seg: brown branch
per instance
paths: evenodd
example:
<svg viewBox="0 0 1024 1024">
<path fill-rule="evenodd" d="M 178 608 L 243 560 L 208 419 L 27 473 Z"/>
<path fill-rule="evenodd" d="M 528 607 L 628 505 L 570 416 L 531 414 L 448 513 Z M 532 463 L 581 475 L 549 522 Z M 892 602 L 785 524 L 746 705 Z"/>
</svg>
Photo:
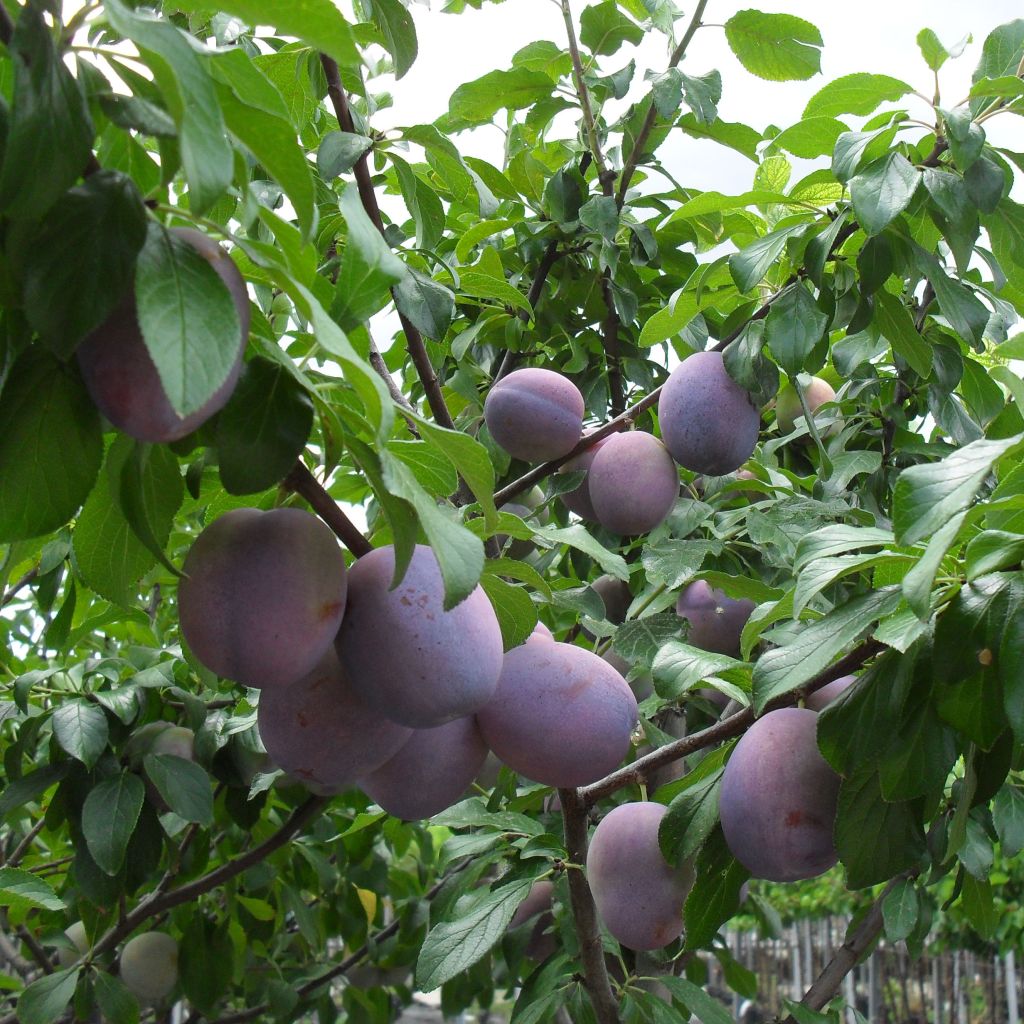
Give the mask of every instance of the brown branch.
<svg viewBox="0 0 1024 1024">
<path fill-rule="evenodd" d="M 620 322 L 613 298 L 610 271 L 606 269 L 601 275 L 601 290 L 606 313 L 602 331 L 602 344 L 605 352 L 607 373 L 610 395 L 610 406 L 613 417 L 619 415 L 625 410 L 625 398 L 623 378 L 620 359 L 619 332 Z"/>
<path fill-rule="evenodd" d="M 650 107 L 620 176 L 620 181 L 616 199 L 617 206 L 621 209 L 624 203 L 626 194 L 644 147 L 656 121 L 657 111 L 654 105 L 652 92 L 650 98 Z M 693 14 L 684 35 L 672 54 L 669 63 L 669 69 L 676 67 L 682 59 L 695 33 L 701 26 L 701 18 L 709 0 L 698 0 Z"/>
<path fill-rule="evenodd" d="M 6 591 L 0 599 L 0 607 L 4 607 L 13 600 L 22 589 L 36 578 L 38 574 L 38 565 L 29 570 Z"/>
<path fill-rule="evenodd" d="M 5 5 L 0 2 L 0 40 L 8 47 L 14 35 L 15 25 Z"/>
<path fill-rule="evenodd" d="M 32 843 L 45 826 L 45 818 L 41 818 L 29 831 L 18 844 L 12 852 L 10 857 L 4 862 L 6 867 L 14 867 L 18 865 L 30 848 Z"/>
<path fill-rule="evenodd" d="M 295 465 L 283 482 L 283 486 L 303 497 L 313 509 L 357 558 L 372 550 L 372 545 L 353 524 L 326 490 L 300 460 Z"/>
<path fill-rule="evenodd" d="M 52 974 L 55 969 L 46 952 L 35 937 L 27 927 L 20 927 L 17 931 L 18 938 L 27 946 L 33 958 L 45 974 Z"/>
<path fill-rule="evenodd" d="M 566 847 L 572 867 L 568 868 L 568 881 L 572 913 L 580 947 L 580 956 L 585 984 L 599 1024 L 619 1024 L 618 1006 L 609 981 L 594 901 L 582 867 L 586 860 L 588 843 L 587 826 L 587 805 L 581 798 L 580 791 L 572 789 L 559 789 L 559 797 L 563 816 Z"/>
<path fill-rule="evenodd" d="M 537 267 L 527 298 L 531 309 L 535 309 L 539 301 L 546 280 L 552 268 L 559 258 L 558 243 L 557 239 L 552 239 L 548 244 Z M 514 369 L 520 354 L 509 349 L 505 353 L 499 369 L 494 378 L 495 384 Z M 519 317 L 527 323 L 530 319 L 530 314 L 521 308 L 518 312 Z"/>
<path fill-rule="evenodd" d="M 753 709 L 747 708 L 699 732 L 665 745 L 598 781 L 578 791 L 584 805 L 589 806 L 624 787 L 644 782 L 652 771 L 695 752 L 742 734 L 755 720 Z M 800 698 L 861 667 L 865 662 L 886 648 L 878 640 L 868 639 L 803 686 L 768 702 L 766 711 L 795 704 Z"/>
<path fill-rule="evenodd" d="M 608 172 L 601 149 L 599 136 L 590 100 L 589 92 L 586 86 L 580 53 L 578 47 L 569 0 L 561 0 L 561 8 L 566 31 L 573 70 L 573 77 L 584 120 L 589 149 L 592 155 L 599 182 L 605 195 L 611 197 L 614 172 Z"/>
<path fill-rule="evenodd" d="M 415 326 L 399 310 L 399 319 L 406 338 L 407 348 L 425 392 L 427 402 L 438 424 L 449 429 L 454 429 L 454 424 L 426 349 L 423 337 Z M 354 132 L 354 124 L 337 63 L 325 54 L 321 54 L 321 61 L 328 85 L 328 94 L 342 130 L 349 132 Z M 386 233 L 369 170 L 369 151 L 360 157 L 353 169 L 361 201 L 365 211 L 382 236 Z"/>
</svg>

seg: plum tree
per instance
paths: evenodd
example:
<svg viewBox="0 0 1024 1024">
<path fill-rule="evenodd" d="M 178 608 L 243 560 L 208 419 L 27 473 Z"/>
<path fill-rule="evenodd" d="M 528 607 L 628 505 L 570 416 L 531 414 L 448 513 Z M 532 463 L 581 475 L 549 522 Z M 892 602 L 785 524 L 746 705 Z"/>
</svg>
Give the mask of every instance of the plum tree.
<svg viewBox="0 0 1024 1024">
<path fill-rule="evenodd" d="M 684 360 L 671 374 L 659 397 L 658 414 L 662 438 L 673 459 L 685 468 L 698 473 L 720 476 L 738 469 L 753 454 L 760 428 L 760 415 L 749 393 L 727 374 L 721 352 L 698 352 Z"/>
<path fill-rule="evenodd" d="M 821 711 L 836 699 L 858 680 L 856 675 L 847 675 L 834 680 L 817 690 L 807 695 L 804 702 L 805 707 L 817 712 Z"/>
<path fill-rule="evenodd" d="M 334 640 L 346 605 L 347 577 L 343 555 L 331 531 L 319 519 L 299 509 L 281 508 L 266 512 L 250 508 L 231 510 L 206 527 L 193 544 L 184 563 L 184 576 L 179 585 L 178 606 L 182 632 L 196 658 L 211 671 L 245 685 L 257 687 L 291 684 L 310 672 Z"/>
<path fill-rule="evenodd" d="M 240 324 L 237 356 L 226 379 L 199 409 L 183 417 L 175 411 L 165 391 L 142 334 L 137 317 L 134 289 L 130 290 L 108 318 L 81 342 L 75 353 L 88 391 L 101 412 L 114 426 L 137 439 L 153 443 L 170 442 L 191 433 L 227 403 L 238 380 L 249 330 L 250 308 L 245 281 L 227 251 L 200 231 L 190 228 L 172 228 L 170 234 L 188 245 L 207 261 L 227 288 L 234 302 Z"/>
<path fill-rule="evenodd" d="M 589 471 L 598 453 L 611 437 L 606 437 L 596 442 L 580 454 L 564 463 L 557 472 L 562 473 L 570 473 L 587 472 L 587 476 L 574 488 L 559 495 L 561 502 L 572 512 L 586 521 L 597 522 L 597 516 L 590 496 L 589 485 Z"/>
<path fill-rule="evenodd" d="M 417 545 L 401 584 L 390 590 L 395 567 L 394 547 L 380 547 L 359 558 L 350 570 L 347 612 L 336 640 L 340 660 L 356 692 L 382 714 L 412 728 L 430 728 L 476 712 L 490 700 L 496 689 L 502 661 L 502 638 L 495 612 L 480 585 L 465 599 L 449 611 L 444 611 L 444 584 L 434 552 L 428 546 Z"/>
<path fill-rule="evenodd" d="M 782 882 L 810 878 L 825 872 L 838 861 L 833 841 L 840 778 L 822 757 L 816 743 L 818 713 L 805 708 L 782 708 L 767 713 L 749 728 L 732 751 L 721 781 L 720 816 L 724 835 L 730 851 L 755 877 Z"/>
<path fill-rule="evenodd" d="M 705 581 L 699 580 L 687 586 L 677 599 L 676 612 L 689 623 L 687 639 L 690 644 L 703 649 L 736 657 L 740 656 L 741 636 L 743 628 L 756 606 L 751 599 L 731 599 L 723 591 L 713 588 Z"/>
<path fill-rule="evenodd" d="M 634 950 L 645 951 L 663 948 L 683 932 L 683 904 L 695 878 L 690 862 L 674 868 L 664 859 L 659 843 L 659 827 L 667 809 L 665 805 L 644 801 L 621 804 L 610 811 L 596 827 L 587 853 L 586 872 L 599 916 L 610 934 L 622 944 Z"/>
<path fill-rule="evenodd" d="M 269 756 L 278 767 L 320 792 L 340 791 L 383 764 L 410 739 L 412 731 L 386 718 L 367 704 L 351 685 L 342 669 L 333 645 L 324 652 L 315 668 L 302 679 L 286 687 L 267 687 L 261 695 L 258 712 L 259 734 Z"/>
<path fill-rule="evenodd" d="M 120 978 L 137 999 L 145 1003 L 157 1003 L 164 999 L 174 988 L 178 979 L 178 945 L 174 938 L 163 932 L 150 931 L 137 935 L 126 943 L 120 955 Z"/>
<path fill-rule="evenodd" d="M 360 779 L 359 787 L 388 813 L 408 821 L 429 818 L 455 803 L 463 794 L 483 767 L 488 751 L 475 718 L 467 716 L 434 728 L 415 730 L 395 754 L 378 768 Z"/>
<path fill-rule="evenodd" d="M 642 430 L 612 435 L 594 459 L 588 474 L 589 495 L 598 521 L 608 530 L 623 535 L 631 535 L 647 533 L 661 523 L 669 514 L 679 493 L 678 469 L 662 442 Z"/>
<path fill-rule="evenodd" d="M 528 643 L 506 653 L 495 696 L 477 715 L 485 742 L 504 763 L 531 780 L 556 787 L 574 787 L 593 782 L 619 764 L 629 750 L 631 734 L 637 722 L 637 700 L 621 675 L 595 654 L 567 643 Z"/>
<path fill-rule="evenodd" d="M 803 418 L 803 410 L 796 389 L 792 383 L 787 383 L 780 391 L 775 404 L 776 420 L 780 434 L 789 434 L 794 430 L 797 420 Z M 832 386 L 822 378 L 814 376 L 804 389 L 805 399 L 812 415 L 824 404 L 835 400 L 836 393 Z M 834 433 L 838 427 L 834 423 L 829 429 L 829 433 Z"/>
<path fill-rule="evenodd" d="M 569 452 L 580 441 L 585 405 L 579 389 L 569 379 L 554 371 L 538 368 L 524 368 L 513 372 L 499 380 L 489 391 L 484 404 L 485 420 L 492 439 L 511 456 L 530 462 L 540 462 L 561 457 Z"/>
</svg>

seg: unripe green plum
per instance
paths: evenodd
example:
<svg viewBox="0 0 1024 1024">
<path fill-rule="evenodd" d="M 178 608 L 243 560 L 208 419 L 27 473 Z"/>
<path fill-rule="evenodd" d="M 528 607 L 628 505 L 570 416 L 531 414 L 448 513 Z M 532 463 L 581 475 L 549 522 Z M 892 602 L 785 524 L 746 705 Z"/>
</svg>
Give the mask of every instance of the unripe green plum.
<svg viewBox="0 0 1024 1024">
<path fill-rule="evenodd" d="M 677 614 L 689 622 L 687 641 L 690 645 L 706 650 L 738 658 L 740 654 L 742 630 L 757 604 L 750 599 L 730 599 L 723 591 L 713 588 L 704 580 L 691 583 L 681 594 L 676 605 Z"/>
<path fill-rule="evenodd" d="M 152 443 L 170 442 L 192 432 L 226 404 L 238 380 L 250 324 L 250 307 L 245 282 L 227 251 L 201 232 L 188 228 L 171 228 L 171 235 L 188 244 L 210 264 L 230 292 L 240 321 L 237 355 L 227 378 L 201 408 L 185 417 L 180 417 L 171 405 L 145 343 L 138 322 L 133 287 L 106 320 L 81 342 L 76 353 L 86 387 L 100 412 L 116 427 L 132 437 Z M 191 339 L 198 348 L 203 339 Z"/>
<path fill-rule="evenodd" d="M 571 451 L 580 440 L 585 404 L 579 389 L 566 377 L 553 371 L 539 368 L 524 368 L 510 373 L 492 386 L 485 400 L 484 416 L 489 431 L 496 444 L 514 457 L 530 462 L 541 462 L 561 457 Z"/>
<path fill-rule="evenodd" d="M 348 608 L 336 641 L 339 658 L 353 687 L 377 712 L 412 728 L 431 728 L 476 712 L 493 697 L 501 669 L 503 645 L 498 621 L 483 588 L 477 586 L 467 598 L 450 610 L 444 611 L 444 585 L 436 558 L 429 546 L 417 545 L 402 583 L 390 590 L 396 562 L 392 546 L 378 548 L 361 557 L 350 569 Z"/>
<path fill-rule="evenodd" d="M 359 787 L 390 815 L 407 820 L 427 819 L 451 806 L 459 800 L 482 768 L 488 752 L 475 718 L 468 716 L 431 729 L 416 730 L 397 752 L 379 768 L 359 780 Z"/>
<path fill-rule="evenodd" d="M 599 916 L 610 934 L 624 946 L 641 951 L 663 948 L 683 932 L 683 904 L 694 880 L 694 871 L 689 862 L 676 869 L 665 860 L 659 845 L 658 830 L 668 807 L 647 801 L 622 804 L 610 811 L 597 826 L 588 849 L 586 866 L 587 876 Z"/>
<path fill-rule="evenodd" d="M 149 752 L 153 754 L 162 754 L 175 756 L 190 761 L 195 761 L 194 745 L 195 737 L 194 731 L 186 727 L 173 725 L 168 729 L 161 731 L 154 739 Z"/>
<path fill-rule="evenodd" d="M 70 949 L 63 946 L 59 947 L 57 951 L 58 964 L 62 968 L 67 968 L 79 960 L 90 948 L 84 923 L 79 920 L 72 924 L 63 932 L 74 948 Z"/>
<path fill-rule="evenodd" d="M 235 509 L 219 517 L 199 535 L 184 561 L 184 576 L 179 585 L 179 616 L 183 635 L 198 660 L 212 672 L 250 687 L 287 686 L 309 673 L 332 644 L 345 610 L 347 583 L 344 558 L 331 530 L 313 515 L 295 508 L 280 508 L 265 512 L 252 508 Z"/>
<path fill-rule="evenodd" d="M 817 690 L 807 695 L 804 703 L 806 707 L 816 712 L 820 712 L 856 682 L 858 677 L 854 675 L 845 675 L 829 683 Z"/>
<path fill-rule="evenodd" d="M 411 730 L 391 721 L 372 708 L 357 694 L 344 674 L 332 645 L 322 656 L 316 667 L 303 679 L 286 687 L 268 687 L 261 694 L 258 713 L 258 727 L 261 740 L 273 762 L 308 787 L 323 793 L 340 791 L 381 766 L 412 738 Z"/>
<path fill-rule="evenodd" d="M 476 715 L 486 743 L 510 768 L 536 782 L 565 789 L 592 783 L 617 767 L 628 751 L 637 719 L 636 699 L 622 676 L 598 656 L 582 648 L 558 642 L 524 644 L 506 653 L 495 697 Z"/>
<path fill-rule="evenodd" d="M 119 975 L 122 981 L 141 1003 L 156 1003 L 165 998 L 176 986 L 178 975 L 178 943 L 170 936 L 161 932 L 145 932 L 134 937 L 125 944 L 120 957 Z"/>
<path fill-rule="evenodd" d="M 594 458 L 588 475 L 589 495 L 598 520 L 606 529 L 623 536 L 648 533 L 667 518 L 679 493 L 678 469 L 662 442 L 650 434 L 639 430 L 612 435 Z"/>
<path fill-rule="evenodd" d="M 833 839 L 840 779 L 820 754 L 816 743 L 817 713 L 808 709 L 784 708 L 767 713 L 751 726 L 736 745 L 724 770 L 720 794 L 720 817 L 725 840 L 732 854 L 757 878 L 785 882 L 815 877 L 831 868 L 837 860 Z"/>
<path fill-rule="evenodd" d="M 780 433 L 784 435 L 791 433 L 795 428 L 797 420 L 803 418 L 803 412 L 797 392 L 793 384 L 789 383 L 781 389 L 776 400 L 776 420 Z M 803 391 L 812 417 L 823 404 L 836 400 L 836 392 L 828 382 L 817 376 L 811 378 L 810 382 Z M 826 433 L 832 434 L 837 431 L 839 425 L 833 424 Z"/>
<path fill-rule="evenodd" d="M 603 438 L 581 453 L 565 463 L 559 468 L 558 473 L 575 473 L 587 471 L 587 475 L 580 484 L 571 490 L 560 494 L 559 499 L 569 510 L 586 521 L 597 522 L 597 516 L 590 496 L 589 483 L 589 471 L 597 454 L 610 438 Z"/>
<path fill-rule="evenodd" d="M 693 472 L 722 476 L 739 468 L 751 455 L 756 445 L 760 427 L 760 415 L 748 392 L 728 375 L 720 352 L 700 352 L 690 356 L 674 370 L 664 385 L 659 399 L 658 414 L 662 438 L 673 460 Z"/>
</svg>

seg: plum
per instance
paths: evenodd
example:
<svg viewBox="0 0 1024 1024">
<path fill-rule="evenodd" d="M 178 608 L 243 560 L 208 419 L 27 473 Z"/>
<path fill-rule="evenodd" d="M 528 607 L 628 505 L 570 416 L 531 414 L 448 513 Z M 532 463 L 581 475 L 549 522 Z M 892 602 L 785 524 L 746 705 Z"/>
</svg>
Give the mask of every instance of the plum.
<svg viewBox="0 0 1024 1024">
<path fill-rule="evenodd" d="M 501 670 L 503 646 L 499 624 L 490 602 L 480 585 L 452 610 L 444 611 L 444 585 L 436 558 L 429 546 L 417 545 L 403 580 L 396 589 L 390 589 L 396 561 L 393 546 L 378 548 L 361 557 L 351 568 L 347 611 L 336 641 L 339 657 L 354 688 L 377 712 L 412 728 L 430 728 L 475 713 L 493 697 Z"/>
<path fill-rule="evenodd" d="M 582 648 L 559 642 L 525 644 L 506 653 L 495 696 L 477 715 L 485 742 L 504 763 L 533 781 L 562 788 L 578 787 L 595 781 L 614 769 L 627 754 L 637 718 L 637 701 L 622 676 L 598 656 Z"/>
<path fill-rule="evenodd" d="M 812 878 L 828 870 L 838 861 L 833 839 L 840 779 L 820 754 L 816 743 L 817 713 L 808 709 L 784 708 L 767 713 L 750 727 L 734 748 L 723 774 L 720 797 L 720 817 L 725 840 L 731 852 L 755 877 L 781 882 Z"/>
<path fill-rule="evenodd" d="M 134 289 L 130 290 L 106 320 L 81 342 L 76 353 L 86 387 L 100 412 L 116 427 L 132 437 L 152 443 L 170 442 L 191 433 L 227 403 L 238 381 L 250 323 L 250 307 L 245 282 L 227 251 L 200 231 L 188 228 L 172 228 L 170 233 L 193 248 L 209 263 L 229 290 L 239 317 L 240 327 L 237 355 L 226 379 L 202 407 L 184 417 L 179 416 L 171 405 L 145 343 L 137 318 Z"/>
<path fill-rule="evenodd" d="M 538 621 L 533 630 L 524 642 L 526 643 L 549 642 L 554 642 L 554 637 L 550 630 L 543 622 Z"/>
<path fill-rule="evenodd" d="M 625 621 L 633 596 L 628 582 L 607 574 L 599 577 L 591 584 L 591 588 L 599 595 L 605 607 L 605 618 L 610 622 L 617 625 Z"/>
<path fill-rule="evenodd" d="M 856 682 L 858 677 L 854 675 L 845 675 L 829 683 L 812 693 L 808 694 L 804 702 L 805 706 L 815 712 L 820 712 L 842 694 L 849 687 Z"/>
<path fill-rule="evenodd" d="M 748 598 L 735 600 L 727 597 L 723 591 L 713 588 L 705 581 L 696 581 L 684 589 L 677 602 L 676 609 L 678 615 L 689 622 L 688 643 L 702 649 L 739 658 L 742 630 L 757 604 Z"/>
<path fill-rule="evenodd" d="M 586 870 L 598 914 L 610 934 L 623 945 L 635 950 L 646 951 L 664 947 L 679 936 L 683 929 L 683 904 L 696 876 L 690 863 L 674 869 L 664 858 L 658 840 L 659 826 L 668 809 L 665 805 L 646 801 L 620 804 L 604 817 L 595 830 L 587 853 Z"/>
<path fill-rule="evenodd" d="M 678 469 L 662 442 L 650 434 L 639 430 L 613 435 L 594 458 L 588 476 L 589 495 L 598 520 L 607 529 L 622 536 L 647 533 L 661 523 L 669 514 L 679 493 Z"/>
<path fill-rule="evenodd" d="M 251 687 L 286 685 L 297 681 L 310 672 L 330 646 L 338 630 L 346 604 L 347 577 L 343 555 L 330 529 L 314 516 L 300 509 L 280 508 L 265 512 L 251 508 L 230 510 L 205 528 L 192 546 L 184 562 L 184 576 L 179 585 L 178 604 L 182 633 L 197 659 L 212 672 Z"/>
<path fill-rule="evenodd" d="M 727 374 L 721 352 L 702 352 L 693 354 L 674 370 L 664 385 L 659 400 L 658 413 L 662 438 L 673 460 L 693 472 L 722 476 L 739 468 L 751 456 L 757 441 L 760 425 L 760 415 L 748 392 Z"/>
<path fill-rule="evenodd" d="M 569 453 L 580 440 L 585 407 L 583 398 L 577 387 L 567 378 L 554 371 L 538 368 L 524 368 L 508 374 L 490 389 L 484 404 L 484 418 L 494 442 L 515 458 L 530 462 L 541 462 L 559 458 Z"/>
<path fill-rule="evenodd" d="M 62 968 L 69 968 L 80 959 L 88 951 L 90 947 L 84 923 L 80 920 L 71 924 L 64 932 L 73 949 L 65 946 L 60 946 L 57 951 L 58 964 Z"/>
<path fill-rule="evenodd" d="M 550 520 L 550 513 L 544 508 L 538 515 L 536 511 L 546 498 L 541 488 L 535 486 L 519 497 L 519 501 L 509 502 L 502 506 L 501 510 L 515 515 L 524 520 L 529 520 L 534 517 L 542 526 Z M 504 553 L 510 558 L 523 560 L 535 551 L 535 545 L 531 540 L 523 539 L 513 539 Z M 509 539 L 508 534 L 496 534 L 496 540 L 503 549 Z"/>
<path fill-rule="evenodd" d="M 289 686 L 268 688 L 261 694 L 258 713 L 259 734 L 266 751 L 277 766 L 310 787 L 322 792 L 340 791 L 382 765 L 410 739 L 412 732 L 375 711 L 357 694 L 342 670 L 334 647 L 329 647 L 313 670 L 301 680 Z"/>
<path fill-rule="evenodd" d="M 457 802 L 483 767 L 488 751 L 475 718 L 467 716 L 430 729 L 415 730 L 398 751 L 379 768 L 359 780 L 359 787 L 390 815 L 407 820 L 418 820 L 431 817 Z"/>
<path fill-rule="evenodd" d="M 120 957 L 119 975 L 122 982 L 142 1003 L 158 1003 L 171 992 L 177 982 L 178 972 L 178 944 L 171 936 L 161 932 L 145 932 L 134 937 L 125 944 Z"/>
<path fill-rule="evenodd" d="M 561 502 L 572 512 L 586 521 L 597 522 L 597 516 L 590 496 L 589 485 L 589 471 L 597 454 L 611 437 L 607 437 L 595 442 L 592 446 L 562 465 L 557 473 L 575 473 L 584 471 L 588 474 L 578 486 L 559 495 Z"/>
<path fill-rule="evenodd" d="M 788 383 L 781 389 L 776 400 L 776 420 L 780 433 L 784 435 L 791 433 L 795 428 L 797 420 L 803 418 L 803 410 L 794 384 Z M 820 377 L 814 376 L 803 391 L 812 416 L 816 413 L 817 409 L 824 404 L 835 400 L 836 392 L 829 383 Z M 838 423 L 829 426 L 828 434 L 834 434 L 838 429 Z"/>
<path fill-rule="evenodd" d="M 134 730 L 125 747 L 125 753 L 132 768 L 137 769 L 141 767 L 144 757 L 148 754 L 169 754 L 189 760 L 194 760 L 194 732 L 187 727 L 177 726 L 170 722 L 162 720 L 148 723 Z"/>
</svg>

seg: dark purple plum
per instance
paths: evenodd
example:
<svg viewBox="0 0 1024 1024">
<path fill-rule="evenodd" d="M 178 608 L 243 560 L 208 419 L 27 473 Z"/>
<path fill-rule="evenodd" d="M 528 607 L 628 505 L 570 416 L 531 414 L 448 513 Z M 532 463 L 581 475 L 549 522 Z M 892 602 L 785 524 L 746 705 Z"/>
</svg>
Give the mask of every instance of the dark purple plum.
<svg viewBox="0 0 1024 1024">
<path fill-rule="evenodd" d="M 858 677 L 854 675 L 846 675 L 829 683 L 812 693 L 808 694 L 804 702 L 805 706 L 815 712 L 819 712 L 836 699 L 849 687 L 855 683 Z"/>
<path fill-rule="evenodd" d="M 76 354 L 86 387 L 100 412 L 116 427 L 132 437 L 152 443 L 170 442 L 191 433 L 227 403 L 238 381 L 250 323 L 250 307 L 245 282 L 228 252 L 201 232 L 187 228 L 172 228 L 170 233 L 188 244 L 207 260 L 229 290 L 239 316 L 240 328 L 237 357 L 225 381 L 202 407 L 185 417 L 180 417 L 171 405 L 145 343 L 138 323 L 133 287 L 106 320 L 81 342 Z"/>
<path fill-rule="evenodd" d="M 435 555 L 428 546 L 417 545 L 402 583 L 391 590 L 395 561 L 393 546 L 377 548 L 358 559 L 350 569 L 347 611 L 336 640 L 339 657 L 353 687 L 375 710 L 402 724 L 419 729 L 431 728 L 476 712 L 493 697 L 501 670 L 503 645 L 498 621 L 486 595 L 480 586 L 452 610 L 444 611 L 444 585 Z"/>
<path fill-rule="evenodd" d="M 817 713 L 808 709 L 784 708 L 767 713 L 749 728 L 732 752 L 723 775 L 720 799 L 721 826 L 729 849 L 754 877 L 783 882 L 812 878 L 830 869 L 837 861 L 833 838 L 840 779 L 820 754 L 816 743 Z"/>
<path fill-rule="evenodd" d="M 742 629 L 757 605 L 750 599 L 731 599 L 720 590 L 712 588 L 706 581 L 696 581 L 684 589 L 677 602 L 676 609 L 678 615 L 689 622 L 688 643 L 702 649 L 739 658 Z"/>
<path fill-rule="evenodd" d="M 356 694 L 343 673 L 334 650 L 331 645 L 307 677 L 287 687 L 266 688 L 261 695 L 258 713 L 259 734 L 267 753 L 275 765 L 318 792 L 336 792 L 349 787 L 384 764 L 412 738 L 412 731 L 389 720 L 371 708 Z"/>
<path fill-rule="evenodd" d="M 580 647 L 555 642 L 525 644 L 506 653 L 495 697 L 477 715 L 486 743 L 505 764 L 533 781 L 563 788 L 578 787 L 595 781 L 617 767 L 629 750 L 631 735 L 637 721 L 636 698 L 620 674 L 598 656 Z"/>
<path fill-rule="evenodd" d="M 333 642 L 346 606 L 347 578 L 343 554 L 331 530 L 316 517 L 300 509 L 280 508 L 265 512 L 250 507 L 226 512 L 203 530 L 188 552 L 178 593 L 178 608 L 182 634 L 196 657 L 208 670 L 250 687 L 279 686 L 295 682 L 311 671 Z"/>
<path fill-rule="evenodd" d="M 517 501 L 505 503 L 500 510 L 513 514 L 526 521 L 535 517 L 537 523 L 544 525 L 550 520 L 550 513 L 545 508 L 538 514 L 536 510 L 541 506 L 545 499 L 544 493 L 540 487 L 534 487 L 518 497 Z M 507 557 L 521 560 L 525 559 L 536 550 L 532 540 L 522 539 L 514 539 L 508 545 L 506 552 Z M 507 534 L 497 534 L 496 538 L 500 546 L 504 547 L 509 538 Z"/>
<path fill-rule="evenodd" d="M 639 430 L 612 435 L 594 459 L 588 475 L 589 495 L 598 520 L 607 529 L 622 536 L 647 533 L 661 523 L 669 514 L 679 493 L 680 482 L 677 467 L 662 442 L 650 434 Z"/>
<path fill-rule="evenodd" d="M 359 787 L 390 815 L 407 820 L 418 820 L 431 817 L 457 802 L 482 768 L 488 752 L 475 718 L 468 716 L 431 729 L 415 730 L 401 748 L 379 768 L 359 780 Z"/>
<path fill-rule="evenodd" d="M 732 379 L 726 371 L 721 353 L 702 352 L 692 355 L 674 370 L 663 387 L 659 400 L 658 413 L 662 438 L 673 460 L 693 472 L 722 476 L 739 468 L 751 455 L 757 442 L 760 426 L 760 415 L 748 392 Z"/>
<path fill-rule="evenodd" d="M 604 438 L 561 466 L 558 473 L 577 473 L 587 470 L 588 474 L 578 486 L 571 490 L 560 494 L 559 498 L 568 509 L 584 520 L 591 522 L 598 522 L 589 491 L 589 471 L 596 455 L 610 438 Z"/>
<path fill-rule="evenodd" d="M 610 934 L 623 945 L 635 950 L 644 951 L 662 948 L 680 936 L 683 930 L 683 904 L 694 880 L 693 868 L 688 862 L 675 869 L 664 859 L 659 845 L 658 830 L 668 807 L 654 802 L 633 802 L 617 806 L 600 821 L 591 839 L 586 862 L 587 875 L 599 916 Z"/>
<path fill-rule="evenodd" d="M 541 462 L 562 457 L 572 450 L 580 440 L 585 407 L 583 398 L 577 387 L 569 379 L 554 371 L 538 368 L 526 368 L 509 373 L 491 388 L 485 400 L 484 413 L 486 424 L 493 440 L 513 457 L 530 462 Z"/>
<path fill-rule="evenodd" d="M 591 585 L 592 589 L 600 596 L 604 604 L 606 612 L 605 618 L 610 622 L 617 625 L 625 621 L 628 610 L 632 602 L 633 598 L 629 583 L 610 575 L 603 575 L 595 580 Z"/>
</svg>

